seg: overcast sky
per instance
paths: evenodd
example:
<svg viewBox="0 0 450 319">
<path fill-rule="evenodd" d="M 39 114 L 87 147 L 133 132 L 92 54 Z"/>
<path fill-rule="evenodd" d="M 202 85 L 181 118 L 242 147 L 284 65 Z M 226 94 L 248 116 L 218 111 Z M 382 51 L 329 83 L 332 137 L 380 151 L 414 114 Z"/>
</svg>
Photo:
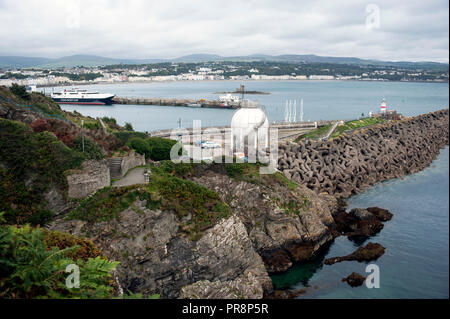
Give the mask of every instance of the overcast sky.
<svg viewBox="0 0 450 319">
<path fill-rule="evenodd" d="M 449 0 L 368 1 L 354 0 L 337 1 L 333 0 L 314 1 L 284 0 L 235 1 L 159 0 L 35 0 L 0 0 L 0 55 L 13 55 L 55 57 L 76 54 L 92 54 L 120 58 L 170 58 L 197 53 L 208 53 L 230 56 L 254 54 L 312 54 L 332 56 L 348 56 L 386 60 L 433 61 L 448 62 L 449 46 Z"/>
</svg>

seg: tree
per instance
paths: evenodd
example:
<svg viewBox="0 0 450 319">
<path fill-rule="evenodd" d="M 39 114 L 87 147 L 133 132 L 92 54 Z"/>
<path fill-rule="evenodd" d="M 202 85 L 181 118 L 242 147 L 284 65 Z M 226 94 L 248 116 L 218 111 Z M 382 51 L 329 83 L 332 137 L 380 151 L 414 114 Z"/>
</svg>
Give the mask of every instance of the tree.
<svg viewBox="0 0 450 319">
<path fill-rule="evenodd" d="M 132 124 L 128 122 L 126 122 L 124 128 L 126 129 L 124 130 L 130 131 L 134 131 Z"/>
<path fill-rule="evenodd" d="M 134 137 L 129 140 L 127 144 L 128 146 L 140 154 L 145 155 L 146 158 L 150 158 L 151 156 L 151 149 L 147 142 L 143 139 L 138 137 Z"/>
<path fill-rule="evenodd" d="M 26 90 L 26 87 L 24 86 L 19 85 L 15 83 L 13 83 L 10 89 L 12 93 L 21 98 L 25 100 L 29 100 L 30 99 L 30 95 L 29 94 Z"/>
</svg>

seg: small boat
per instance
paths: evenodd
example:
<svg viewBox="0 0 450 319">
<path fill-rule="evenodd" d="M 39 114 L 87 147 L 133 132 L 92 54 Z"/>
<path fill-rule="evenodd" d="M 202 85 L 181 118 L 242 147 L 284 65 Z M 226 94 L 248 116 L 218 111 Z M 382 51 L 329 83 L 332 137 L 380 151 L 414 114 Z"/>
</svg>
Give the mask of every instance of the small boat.
<svg viewBox="0 0 450 319">
<path fill-rule="evenodd" d="M 188 107 L 191 107 L 198 108 L 203 106 L 199 103 L 186 103 L 187 108 Z"/>
</svg>

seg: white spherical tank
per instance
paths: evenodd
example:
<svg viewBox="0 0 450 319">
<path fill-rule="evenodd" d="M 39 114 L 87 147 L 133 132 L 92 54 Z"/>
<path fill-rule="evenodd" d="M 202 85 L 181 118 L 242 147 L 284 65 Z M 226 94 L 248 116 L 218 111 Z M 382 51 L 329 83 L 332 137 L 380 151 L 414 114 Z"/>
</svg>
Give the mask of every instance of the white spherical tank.
<svg viewBox="0 0 450 319">
<path fill-rule="evenodd" d="M 245 143 L 246 138 L 249 146 L 252 145 L 257 146 L 258 144 L 267 147 L 268 145 L 268 135 L 269 123 L 265 112 L 254 104 L 247 103 L 232 116 L 231 126 L 233 142 L 237 148 L 241 148 Z"/>
</svg>

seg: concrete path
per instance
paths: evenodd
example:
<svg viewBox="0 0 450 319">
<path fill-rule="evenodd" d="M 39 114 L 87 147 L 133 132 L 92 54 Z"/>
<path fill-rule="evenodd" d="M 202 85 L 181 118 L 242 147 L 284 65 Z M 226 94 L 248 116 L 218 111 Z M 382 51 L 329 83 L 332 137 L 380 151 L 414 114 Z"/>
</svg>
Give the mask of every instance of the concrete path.
<svg viewBox="0 0 450 319">
<path fill-rule="evenodd" d="M 334 131 L 338 125 L 339 123 L 339 121 L 336 121 L 331 128 L 325 137 L 325 139 L 329 139 L 331 135 Z"/>
<path fill-rule="evenodd" d="M 139 167 L 131 170 L 123 177 L 119 180 L 114 182 L 111 186 L 116 187 L 128 186 L 138 184 L 144 184 L 145 182 L 144 174 L 145 168 L 143 167 Z"/>
</svg>

